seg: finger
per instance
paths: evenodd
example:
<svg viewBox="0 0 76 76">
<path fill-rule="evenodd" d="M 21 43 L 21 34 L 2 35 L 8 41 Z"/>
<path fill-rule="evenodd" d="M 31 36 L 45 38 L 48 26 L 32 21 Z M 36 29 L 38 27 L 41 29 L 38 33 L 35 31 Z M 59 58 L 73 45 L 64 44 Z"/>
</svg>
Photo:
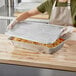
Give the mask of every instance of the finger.
<svg viewBox="0 0 76 76">
<path fill-rule="evenodd" d="M 66 26 L 68 27 L 64 27 L 62 33 L 61 31 L 61 36 L 67 33 L 72 33 L 74 31 L 74 27 L 70 26 Z"/>
<path fill-rule="evenodd" d="M 12 25 L 8 25 L 7 28 L 7 30 L 10 30 L 14 27 Z"/>
</svg>

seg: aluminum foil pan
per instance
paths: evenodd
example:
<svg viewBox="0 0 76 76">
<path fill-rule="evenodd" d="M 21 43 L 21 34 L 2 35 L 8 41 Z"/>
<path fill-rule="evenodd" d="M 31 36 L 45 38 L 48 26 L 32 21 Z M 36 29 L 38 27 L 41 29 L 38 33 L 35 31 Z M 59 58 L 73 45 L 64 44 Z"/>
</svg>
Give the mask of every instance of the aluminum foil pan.
<svg viewBox="0 0 76 76">
<path fill-rule="evenodd" d="M 42 43 L 36 43 L 36 42 L 32 42 L 31 44 L 30 41 L 28 43 L 27 40 L 23 40 L 24 39 L 16 38 L 16 37 L 9 37 L 8 39 L 11 40 L 12 43 L 15 47 L 18 47 L 18 48 L 24 48 L 24 49 L 27 49 L 31 51 L 34 51 L 34 52 L 40 52 L 41 53 L 42 52 L 42 53 L 51 53 L 51 54 L 59 50 L 59 49 L 62 48 L 63 45 L 64 44 L 65 40 L 61 38 L 58 38 L 62 40 L 56 40 L 57 41 L 51 44 L 42 44 Z M 15 39 L 13 40 L 13 38 Z M 26 41 L 26 42 L 25 42 Z M 58 41 L 58 42 L 57 42 Z"/>
<path fill-rule="evenodd" d="M 34 52 L 38 51 L 37 52 L 49 53 L 53 53 L 57 51 L 61 48 L 62 48 L 63 45 L 66 39 L 65 37 L 61 37 L 65 40 L 64 41 L 60 43 L 60 44 L 56 46 L 51 48 L 49 47 L 38 45 L 26 43 L 15 41 L 10 39 L 12 38 L 10 37 L 16 37 L 28 40 L 34 42 L 36 42 L 44 44 L 53 44 L 59 37 L 60 39 L 61 29 L 64 27 L 57 25 L 47 24 L 41 23 L 27 22 L 22 22 L 18 24 L 13 28 L 13 29 L 6 32 L 5 34 L 10 36 L 9 37 L 9 38 L 12 42 L 16 48 L 17 47 L 28 49 L 32 51 L 36 51 Z"/>
<path fill-rule="evenodd" d="M 39 42 L 40 43 L 47 44 L 55 42 L 60 36 L 61 32 L 61 29 L 64 27 L 57 25 L 48 24 L 40 23 L 31 22 L 27 21 L 29 22 L 23 22 L 16 24 L 16 25 L 13 29 L 6 32 L 7 35 L 12 36 L 13 36 L 25 39 L 32 41 Z"/>
</svg>

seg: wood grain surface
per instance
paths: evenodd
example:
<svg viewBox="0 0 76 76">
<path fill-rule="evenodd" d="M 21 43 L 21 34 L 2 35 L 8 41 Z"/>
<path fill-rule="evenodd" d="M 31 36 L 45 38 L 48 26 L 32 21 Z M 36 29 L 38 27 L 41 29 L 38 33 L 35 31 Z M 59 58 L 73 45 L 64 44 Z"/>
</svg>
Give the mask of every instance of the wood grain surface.
<svg viewBox="0 0 76 76">
<path fill-rule="evenodd" d="M 21 65 L 27 66 L 38 67 L 42 68 L 55 69 L 63 70 L 72 71 L 76 71 L 76 41 L 71 40 L 67 40 L 64 45 L 62 49 L 57 52 L 53 54 L 44 54 L 36 52 L 34 52 L 30 50 L 19 48 L 14 46 L 12 42 L 9 40 L 8 41 L 8 36 L 1 34 L 0 35 L 0 63 L 12 64 Z"/>
</svg>

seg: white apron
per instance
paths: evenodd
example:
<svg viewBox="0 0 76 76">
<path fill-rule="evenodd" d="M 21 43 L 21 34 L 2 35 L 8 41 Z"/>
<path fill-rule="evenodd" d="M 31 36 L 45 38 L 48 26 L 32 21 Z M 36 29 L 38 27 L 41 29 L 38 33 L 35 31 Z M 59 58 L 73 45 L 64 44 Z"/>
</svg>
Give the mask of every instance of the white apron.
<svg viewBox="0 0 76 76">
<path fill-rule="evenodd" d="M 72 20 L 71 13 L 70 4 L 70 0 L 68 0 L 68 4 L 65 8 L 65 6 L 63 7 L 59 6 L 59 7 L 54 6 L 56 5 L 56 2 L 58 0 L 55 0 L 55 2 L 54 2 L 51 14 L 50 21 L 51 24 L 61 25 L 64 26 L 73 25 Z"/>
<path fill-rule="evenodd" d="M 56 2 L 58 0 L 55 0 L 55 2 L 54 2 L 51 14 L 49 23 L 52 24 L 54 24 L 64 26 L 70 26 L 68 25 L 72 26 L 73 24 L 71 14 L 70 1 L 71 0 L 67 0 L 69 1 L 66 3 L 68 3 L 66 7 L 65 6 L 63 7 L 59 6 L 59 7 L 54 6 L 56 5 Z M 72 33 L 72 36 L 68 39 L 75 40 L 76 40 L 76 33 Z"/>
</svg>

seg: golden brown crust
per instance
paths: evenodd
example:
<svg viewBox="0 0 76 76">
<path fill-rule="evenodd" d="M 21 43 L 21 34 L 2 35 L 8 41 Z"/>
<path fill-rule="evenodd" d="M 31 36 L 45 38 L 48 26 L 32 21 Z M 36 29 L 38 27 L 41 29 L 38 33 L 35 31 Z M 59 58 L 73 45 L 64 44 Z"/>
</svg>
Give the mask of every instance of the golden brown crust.
<svg viewBox="0 0 76 76">
<path fill-rule="evenodd" d="M 10 40 L 19 41 L 20 42 L 29 43 L 33 44 L 38 45 L 46 46 L 50 48 L 55 47 L 60 44 L 60 43 L 64 41 L 64 39 L 60 38 L 55 41 L 54 43 L 50 44 L 45 44 L 32 41 L 27 40 L 25 39 L 14 37 L 10 37 Z"/>
</svg>

